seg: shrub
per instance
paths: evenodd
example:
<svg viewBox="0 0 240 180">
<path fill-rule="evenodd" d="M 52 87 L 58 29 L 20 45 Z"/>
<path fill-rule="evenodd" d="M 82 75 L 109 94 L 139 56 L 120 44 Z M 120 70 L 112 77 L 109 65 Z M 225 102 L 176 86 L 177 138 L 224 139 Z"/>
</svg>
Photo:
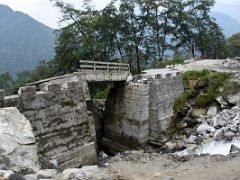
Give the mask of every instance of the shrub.
<svg viewBox="0 0 240 180">
<path fill-rule="evenodd" d="M 111 85 L 108 85 L 106 89 L 105 87 L 105 89 L 101 91 L 97 91 L 93 98 L 94 99 L 107 99 L 108 94 L 110 90 L 112 87 Z"/>
<path fill-rule="evenodd" d="M 202 96 L 198 96 L 195 102 L 197 107 L 200 108 L 204 108 L 209 105 L 212 101 L 212 98 L 209 98 L 209 97 L 205 95 L 200 95 Z"/>
<path fill-rule="evenodd" d="M 184 111 L 184 109 L 186 101 L 187 101 L 192 98 L 196 97 L 198 93 L 198 91 L 194 89 L 190 90 L 187 90 L 181 94 L 177 100 L 176 100 L 175 104 L 175 108 L 176 108 L 181 111 Z"/>
<path fill-rule="evenodd" d="M 220 88 L 224 86 L 224 91 L 235 88 L 240 86 L 237 83 L 229 82 L 230 76 L 229 74 L 225 73 L 216 72 L 207 70 L 202 70 L 204 71 L 189 71 L 184 73 L 183 75 L 183 79 L 185 87 L 186 88 L 184 93 L 178 98 L 175 104 L 175 108 L 176 108 L 181 111 L 185 110 L 184 109 L 185 103 L 190 100 L 195 100 L 195 101 L 194 105 L 199 108 L 204 108 L 207 106 L 216 99 L 216 97 L 220 95 Z M 198 86 L 197 84 L 194 88 L 189 86 L 191 80 L 197 80 L 198 82 L 202 81 L 206 82 L 206 87 Z"/>
</svg>

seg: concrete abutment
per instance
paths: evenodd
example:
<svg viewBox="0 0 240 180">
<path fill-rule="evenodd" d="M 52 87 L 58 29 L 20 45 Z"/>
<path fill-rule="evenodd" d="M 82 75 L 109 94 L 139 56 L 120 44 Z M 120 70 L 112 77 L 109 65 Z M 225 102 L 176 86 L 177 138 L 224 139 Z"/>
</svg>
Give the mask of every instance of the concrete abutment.
<svg viewBox="0 0 240 180">
<path fill-rule="evenodd" d="M 181 74 L 178 71 L 173 73 L 162 74 L 144 75 L 138 81 L 125 84 L 116 84 L 109 94 L 106 104 L 106 111 L 104 121 L 104 136 L 102 139 L 102 145 L 110 148 L 116 151 L 122 151 L 130 149 L 140 149 L 146 145 L 149 141 L 158 142 L 162 142 L 166 140 L 166 136 L 173 114 L 173 107 L 176 99 L 184 90 Z"/>
</svg>

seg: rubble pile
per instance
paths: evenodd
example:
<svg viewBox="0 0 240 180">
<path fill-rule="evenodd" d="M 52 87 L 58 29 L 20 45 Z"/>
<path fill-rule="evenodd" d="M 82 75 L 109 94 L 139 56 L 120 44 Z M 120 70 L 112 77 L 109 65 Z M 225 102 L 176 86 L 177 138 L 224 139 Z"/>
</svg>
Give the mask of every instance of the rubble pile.
<svg viewBox="0 0 240 180">
<path fill-rule="evenodd" d="M 197 134 L 201 135 L 206 138 L 211 137 L 213 137 L 214 140 L 219 141 L 223 140 L 228 141 L 232 140 L 235 137 L 239 137 L 240 133 L 240 125 L 239 127 L 240 121 L 240 111 L 239 107 L 234 109 L 226 109 L 214 116 L 205 116 L 198 119 L 203 123 L 197 128 Z"/>
<path fill-rule="evenodd" d="M 225 60 L 220 62 L 219 65 L 224 68 L 233 69 L 239 69 L 240 67 L 240 61 L 239 61 L 235 59 L 227 59 Z"/>
</svg>

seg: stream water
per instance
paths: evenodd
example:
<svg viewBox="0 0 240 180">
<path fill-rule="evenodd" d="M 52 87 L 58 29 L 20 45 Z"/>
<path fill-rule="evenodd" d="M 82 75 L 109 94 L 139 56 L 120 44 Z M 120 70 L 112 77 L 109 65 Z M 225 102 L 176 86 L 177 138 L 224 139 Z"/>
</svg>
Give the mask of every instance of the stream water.
<svg viewBox="0 0 240 180">
<path fill-rule="evenodd" d="M 219 155 L 221 155 L 226 156 L 230 154 L 231 145 L 234 145 L 240 148 L 240 139 L 238 138 L 236 138 L 229 142 L 221 141 L 213 141 L 206 143 L 202 144 L 202 145 L 190 147 L 180 152 L 175 153 L 180 156 L 183 156 L 193 154 L 201 155 L 202 154 Z"/>
<path fill-rule="evenodd" d="M 213 141 L 212 142 L 201 145 L 198 149 L 197 147 L 195 154 L 199 154 L 198 155 L 202 154 L 219 155 L 225 155 L 225 156 L 229 154 L 230 152 L 231 146 L 232 144 L 238 147 L 240 147 L 240 139 L 235 139 L 230 142 L 220 141 L 219 142 Z"/>
</svg>

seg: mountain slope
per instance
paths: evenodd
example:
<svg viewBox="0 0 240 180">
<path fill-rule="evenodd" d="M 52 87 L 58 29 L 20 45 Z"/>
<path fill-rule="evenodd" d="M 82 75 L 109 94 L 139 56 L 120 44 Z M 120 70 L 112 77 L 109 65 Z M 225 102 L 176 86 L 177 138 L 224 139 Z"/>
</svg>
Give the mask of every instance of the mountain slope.
<svg viewBox="0 0 240 180">
<path fill-rule="evenodd" d="M 226 37 L 229 37 L 234 34 L 240 32 L 240 23 L 236 20 L 229 16 L 223 13 L 216 12 L 212 12 L 211 15 L 211 16 L 215 18 L 217 22 L 223 30 L 224 33 Z"/>
<path fill-rule="evenodd" d="M 7 6 L 3 5 L 0 5 L 0 73 L 5 72 L 10 72 L 11 74 L 15 74 L 23 70 L 30 69 L 34 67 L 38 64 L 40 60 L 48 60 L 54 57 L 54 50 L 55 36 L 53 32 L 54 30 L 40 23 L 29 16 L 23 13 L 19 12 L 15 12 Z"/>
<path fill-rule="evenodd" d="M 238 3 L 236 2 L 240 0 L 234 0 L 237 1 L 233 4 L 230 4 L 227 0 L 225 1 L 227 2 L 223 3 L 216 1 L 216 3 L 214 7 L 212 9 L 213 12 L 221 12 L 233 18 L 238 21 L 239 24 L 240 22 L 240 10 L 239 12 L 240 7 L 240 3 Z"/>
</svg>

